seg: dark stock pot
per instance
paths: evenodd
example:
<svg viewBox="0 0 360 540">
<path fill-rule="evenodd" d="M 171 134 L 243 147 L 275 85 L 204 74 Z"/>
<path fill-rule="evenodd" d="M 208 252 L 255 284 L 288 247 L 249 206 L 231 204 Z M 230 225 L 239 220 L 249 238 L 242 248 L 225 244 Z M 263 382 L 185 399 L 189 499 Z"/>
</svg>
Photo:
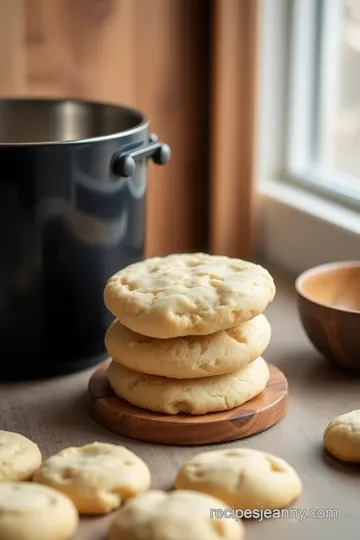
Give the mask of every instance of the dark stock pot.
<svg viewBox="0 0 360 540">
<path fill-rule="evenodd" d="M 97 362 L 104 356 L 104 334 L 113 318 L 103 305 L 103 290 L 108 277 L 123 267 L 144 257 L 147 161 L 150 157 L 157 165 L 166 164 L 170 157 L 170 147 L 157 141 L 157 137 L 149 132 L 149 122 L 141 113 L 131 109 L 110 104 L 70 100 L 30 99 L 2 99 L 0 103 L 0 320 L 0 375 L 1 379 L 43 377 L 77 371 Z"/>
</svg>

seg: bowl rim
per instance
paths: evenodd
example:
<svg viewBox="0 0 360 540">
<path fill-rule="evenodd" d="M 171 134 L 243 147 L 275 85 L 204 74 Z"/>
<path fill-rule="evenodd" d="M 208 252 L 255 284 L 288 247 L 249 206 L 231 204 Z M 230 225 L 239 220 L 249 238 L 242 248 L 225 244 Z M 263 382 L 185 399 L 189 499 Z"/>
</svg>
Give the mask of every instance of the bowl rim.
<svg viewBox="0 0 360 540">
<path fill-rule="evenodd" d="M 344 309 L 346 308 L 337 307 L 331 304 L 316 301 L 305 294 L 303 290 L 303 285 L 306 280 L 310 277 L 323 272 L 330 271 L 335 269 L 356 268 L 360 268 L 360 260 L 350 260 L 346 261 L 340 261 L 321 264 L 317 266 L 310 268 L 299 274 L 295 281 L 295 287 L 297 294 L 307 301 L 319 306 L 325 307 L 338 312 L 348 313 L 360 315 L 360 310 Z"/>
</svg>

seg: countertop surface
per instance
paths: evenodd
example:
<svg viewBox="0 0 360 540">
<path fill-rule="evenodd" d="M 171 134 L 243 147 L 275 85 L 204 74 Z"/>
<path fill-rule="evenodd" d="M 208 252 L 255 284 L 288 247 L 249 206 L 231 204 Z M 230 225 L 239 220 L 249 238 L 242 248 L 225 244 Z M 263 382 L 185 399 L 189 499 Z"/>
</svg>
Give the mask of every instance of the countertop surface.
<svg viewBox="0 0 360 540">
<path fill-rule="evenodd" d="M 124 444 L 147 462 L 152 474 L 152 488 L 167 490 L 171 488 L 178 467 L 188 458 L 201 451 L 217 448 L 250 447 L 278 455 L 295 467 L 303 481 L 303 494 L 292 507 L 300 510 L 297 516 L 282 519 L 268 518 L 261 521 L 249 520 L 245 523 L 247 540 L 263 538 L 270 540 L 301 540 L 305 535 L 310 539 L 358 539 L 360 523 L 360 467 L 343 464 L 332 459 L 323 453 L 322 436 L 327 423 L 335 416 L 360 407 L 360 379 L 334 370 L 312 347 L 302 329 L 297 312 L 293 281 L 275 274 L 277 293 L 275 299 L 265 312 L 272 326 L 272 339 L 264 357 L 284 371 L 289 383 L 289 404 L 286 418 L 265 432 L 241 441 L 224 444 L 193 447 L 178 447 L 144 443 L 120 437 L 97 424 L 88 413 L 86 395 L 91 370 L 51 380 L 27 383 L 0 384 L 0 429 L 19 432 L 35 441 L 40 447 L 44 458 L 68 446 L 77 446 L 96 441 Z M 102 518 L 83 518 L 74 540 L 105 540 L 107 527 L 112 515 Z M 314 517 L 300 518 L 304 513 L 308 516 L 312 508 Z"/>
</svg>

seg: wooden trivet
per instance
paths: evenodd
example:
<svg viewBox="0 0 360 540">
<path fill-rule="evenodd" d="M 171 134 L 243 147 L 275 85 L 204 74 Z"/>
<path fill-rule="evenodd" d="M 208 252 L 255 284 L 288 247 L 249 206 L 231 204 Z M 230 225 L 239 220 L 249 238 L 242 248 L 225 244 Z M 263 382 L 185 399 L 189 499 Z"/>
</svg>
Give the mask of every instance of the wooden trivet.
<svg viewBox="0 0 360 540">
<path fill-rule="evenodd" d="M 107 379 L 106 370 L 110 361 L 105 361 L 92 375 L 89 382 L 88 391 L 90 398 L 90 406 L 92 414 L 97 421 L 118 434 L 139 440 L 165 444 L 184 445 L 198 445 L 237 440 L 262 432 L 275 424 L 285 416 L 287 408 L 288 384 L 285 376 L 275 365 L 269 364 L 270 378 L 265 390 L 258 396 L 243 405 L 226 412 L 211 413 L 200 416 L 194 416 L 182 414 L 171 416 L 164 414 L 151 412 L 134 406 L 117 397 L 109 385 Z"/>
</svg>

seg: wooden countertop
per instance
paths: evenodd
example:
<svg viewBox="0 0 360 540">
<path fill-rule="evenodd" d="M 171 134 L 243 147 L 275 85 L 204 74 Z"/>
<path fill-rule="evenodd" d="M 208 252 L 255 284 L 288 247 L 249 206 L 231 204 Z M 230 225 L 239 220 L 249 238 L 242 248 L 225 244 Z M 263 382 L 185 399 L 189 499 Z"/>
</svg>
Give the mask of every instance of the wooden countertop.
<svg viewBox="0 0 360 540">
<path fill-rule="evenodd" d="M 179 447 L 155 445 L 122 438 L 99 426 L 88 414 L 86 404 L 86 389 L 91 370 L 73 375 L 47 381 L 12 384 L 0 384 L 0 429 L 20 432 L 38 443 L 43 453 L 44 458 L 68 446 L 82 445 L 96 440 L 124 444 L 147 462 L 152 472 L 152 488 L 170 489 L 177 470 L 184 460 L 198 452 L 212 448 L 249 447 L 273 453 L 289 461 L 297 470 L 303 480 L 304 488 L 303 494 L 294 507 L 307 512 L 311 509 L 336 509 L 337 517 L 299 520 L 295 518 L 281 519 L 272 518 L 246 523 L 246 540 L 264 538 L 271 540 L 299 540 L 305 537 L 320 540 L 358 539 L 360 522 L 360 467 L 342 465 L 323 455 L 322 442 L 323 429 L 332 417 L 360 407 L 360 379 L 334 371 L 313 349 L 302 330 L 298 317 L 292 281 L 276 275 L 277 296 L 266 312 L 274 335 L 264 358 L 281 368 L 289 380 L 289 407 L 287 417 L 268 431 L 245 440 L 226 444 L 197 447 Z M 105 540 L 108 518 L 83 519 L 74 540 Z"/>
</svg>

